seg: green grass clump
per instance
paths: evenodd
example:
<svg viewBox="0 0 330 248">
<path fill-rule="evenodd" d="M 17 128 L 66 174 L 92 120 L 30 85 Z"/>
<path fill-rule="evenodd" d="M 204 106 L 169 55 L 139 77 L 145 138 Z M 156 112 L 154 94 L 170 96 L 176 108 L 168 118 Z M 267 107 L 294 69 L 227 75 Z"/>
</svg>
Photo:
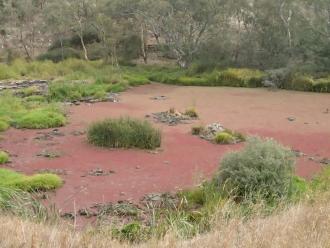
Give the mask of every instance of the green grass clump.
<svg viewBox="0 0 330 248">
<path fill-rule="evenodd" d="M 242 200 L 247 197 L 254 199 L 261 197 L 266 200 L 273 201 L 271 200 L 287 197 L 289 194 L 293 176 L 293 170 L 295 162 L 294 156 L 292 152 L 276 142 L 270 139 L 264 140 L 257 138 L 249 139 L 247 146 L 242 151 L 229 153 L 222 160 L 219 172 L 216 179 L 221 189 L 227 194 Z"/>
<path fill-rule="evenodd" d="M 4 152 L 5 151 L 0 151 L 0 164 L 4 164 L 8 162 L 9 161 L 9 157 L 8 153 Z"/>
<path fill-rule="evenodd" d="M 0 94 L 0 119 L 4 127 L 11 126 L 18 128 L 29 128 L 33 129 L 48 128 L 63 126 L 65 124 L 66 120 L 65 116 L 64 116 L 60 107 L 53 104 L 48 103 L 44 101 L 30 101 L 26 99 L 22 99 L 14 96 L 8 93 L 3 93 L 5 94 Z"/>
<path fill-rule="evenodd" d="M 184 113 L 185 115 L 190 117 L 191 118 L 197 118 L 199 117 L 198 113 L 195 108 L 191 108 L 187 109 Z"/>
<path fill-rule="evenodd" d="M 2 120 L 0 120 L 0 132 L 6 131 L 10 126 L 6 121 Z"/>
<path fill-rule="evenodd" d="M 4 169 L 0 169 L 0 187 L 2 187 L 31 192 L 53 190 L 59 187 L 63 184 L 62 180 L 56 175 L 50 174 L 38 174 L 31 176 L 27 176 L 10 170 Z"/>
<path fill-rule="evenodd" d="M 245 69 L 229 68 L 229 69 L 222 71 L 217 72 L 215 73 L 215 77 L 214 79 L 217 85 L 235 87 L 261 87 L 262 85 L 262 81 L 265 75 L 264 73 L 258 70 L 249 69 Z"/>
<path fill-rule="evenodd" d="M 65 116 L 61 113 L 57 112 L 53 110 L 45 109 L 35 109 L 25 114 L 18 118 L 15 122 L 15 126 L 18 128 L 39 129 L 44 129 L 57 127 L 64 126 L 66 122 L 66 120 Z"/>
<path fill-rule="evenodd" d="M 235 137 L 231 134 L 227 132 L 221 132 L 217 133 L 214 139 L 215 143 L 220 144 L 231 144 L 235 143 Z"/>
<path fill-rule="evenodd" d="M 141 121 L 136 119 L 126 118 L 121 118 L 119 119 L 109 119 L 99 122 L 95 123 L 91 125 L 88 131 L 88 141 L 92 144 L 102 147 L 115 148 L 131 148 L 150 149 L 154 149 L 161 146 L 161 134 L 159 130 L 152 127 L 150 123 L 146 121 Z"/>
</svg>

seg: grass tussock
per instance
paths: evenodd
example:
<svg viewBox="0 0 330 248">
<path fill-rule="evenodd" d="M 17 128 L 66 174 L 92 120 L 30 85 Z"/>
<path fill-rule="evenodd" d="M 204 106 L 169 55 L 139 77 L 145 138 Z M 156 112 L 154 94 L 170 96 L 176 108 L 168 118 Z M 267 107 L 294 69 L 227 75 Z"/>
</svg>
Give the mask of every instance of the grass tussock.
<svg viewBox="0 0 330 248">
<path fill-rule="evenodd" d="M 210 232 L 198 235 L 192 239 L 188 240 L 177 238 L 176 229 L 172 229 L 165 237 L 160 240 L 155 238 L 143 244 L 131 244 L 114 240 L 111 234 L 111 229 L 77 231 L 65 224 L 47 225 L 41 223 L 37 223 L 11 216 L 0 215 L 0 220 L 2 224 L 0 227 L 0 247 L 19 247 L 23 244 L 27 247 L 45 247 L 49 248 L 62 247 L 84 248 L 85 247 L 139 247 L 143 248 L 156 247 L 190 247 L 245 247 L 249 248 L 258 247 L 291 247 L 295 248 L 306 247 L 328 247 L 330 240 L 330 198 L 328 194 L 323 196 L 318 197 L 316 201 L 312 204 L 308 202 L 302 202 L 295 205 L 291 205 L 279 212 L 267 217 L 261 214 L 256 211 L 254 215 L 247 219 L 238 215 L 228 219 L 228 214 L 234 214 L 231 203 L 223 204 L 222 211 L 215 212 L 212 227 Z"/>
<path fill-rule="evenodd" d="M 53 190 L 59 187 L 63 184 L 62 180 L 56 175 L 50 174 L 39 174 L 28 176 L 10 170 L 4 169 L 0 169 L 0 187 L 7 188 L 29 192 L 31 192 Z"/>
<path fill-rule="evenodd" d="M 9 157 L 8 153 L 4 152 L 5 151 L 0 151 L 0 164 L 4 164 L 8 162 L 9 161 Z"/>
<path fill-rule="evenodd" d="M 66 118 L 60 105 L 41 101 L 26 101 L 22 98 L 16 97 L 9 93 L 4 93 L 0 95 L 0 121 L 1 131 L 5 131 L 11 126 L 18 128 L 27 128 L 34 129 L 51 128 L 63 126 L 66 122 Z"/>
<path fill-rule="evenodd" d="M 129 148 L 150 149 L 154 149 L 160 147 L 161 143 L 161 135 L 160 130 L 156 129 L 148 122 L 130 118 L 126 117 L 127 118 L 113 119 L 108 119 L 101 122 L 98 122 L 91 125 L 88 131 L 88 141 L 92 144 L 102 147 L 113 148 Z"/>
</svg>

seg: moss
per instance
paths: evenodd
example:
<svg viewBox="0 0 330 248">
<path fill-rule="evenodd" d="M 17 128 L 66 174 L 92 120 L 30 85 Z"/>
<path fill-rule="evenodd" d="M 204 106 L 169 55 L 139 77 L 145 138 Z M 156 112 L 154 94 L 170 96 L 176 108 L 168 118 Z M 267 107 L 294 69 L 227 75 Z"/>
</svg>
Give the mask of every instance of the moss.
<svg viewBox="0 0 330 248">
<path fill-rule="evenodd" d="M 0 151 L 0 164 L 4 164 L 8 162 L 9 160 L 9 156 L 6 152 L 2 151 Z"/>
<path fill-rule="evenodd" d="M 27 176 L 10 170 L 4 169 L 0 169 L 0 186 L 27 191 L 40 191 L 51 190 L 55 189 L 59 187 L 63 184 L 62 180 L 56 175 L 50 174 L 38 174 L 31 176 Z"/>
<path fill-rule="evenodd" d="M 64 115 L 55 111 L 51 110 L 43 109 L 36 109 L 23 115 L 16 120 L 15 125 L 18 128 L 40 129 L 42 129 L 58 127 L 65 125 L 66 121 L 66 119 Z"/>
<path fill-rule="evenodd" d="M 231 134 L 227 132 L 221 132 L 217 134 L 216 135 L 214 139 L 214 141 L 218 144 L 231 144 L 235 143 L 235 137 Z"/>
</svg>

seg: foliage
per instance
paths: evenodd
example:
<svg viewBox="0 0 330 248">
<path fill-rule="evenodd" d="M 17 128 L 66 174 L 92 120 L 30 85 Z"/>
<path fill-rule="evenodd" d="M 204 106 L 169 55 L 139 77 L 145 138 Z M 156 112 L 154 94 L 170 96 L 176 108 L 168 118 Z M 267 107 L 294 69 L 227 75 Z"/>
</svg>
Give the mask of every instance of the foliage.
<svg viewBox="0 0 330 248">
<path fill-rule="evenodd" d="M 32 192 L 40 191 L 51 190 L 55 189 L 61 186 L 63 182 L 57 175 L 49 174 L 38 174 L 31 176 L 26 176 L 22 174 L 10 170 L 4 169 L 0 169 L 0 187 L 10 188 L 13 189 Z"/>
<path fill-rule="evenodd" d="M 293 153 L 273 140 L 262 140 L 258 138 L 249 139 L 247 146 L 241 151 L 228 154 L 223 158 L 217 179 L 217 181 L 220 187 L 224 192 L 241 200 L 247 197 L 252 199 L 256 199 L 256 197 L 261 197 L 268 201 L 289 196 L 293 173 L 294 159 Z"/>
<path fill-rule="evenodd" d="M 6 131 L 9 127 L 9 125 L 6 121 L 0 120 L 0 132 Z"/>
<path fill-rule="evenodd" d="M 0 164 L 4 164 L 8 162 L 9 160 L 9 156 L 6 152 L 2 151 L 0 151 Z"/>
<path fill-rule="evenodd" d="M 235 137 L 231 134 L 227 132 L 221 132 L 217 133 L 214 139 L 214 141 L 218 144 L 231 144 L 235 143 Z"/>
<path fill-rule="evenodd" d="M 66 122 L 66 120 L 65 116 L 57 111 L 52 110 L 48 109 L 41 108 L 39 109 L 35 109 L 25 114 L 24 114 L 15 120 L 15 127 L 19 128 L 38 129 L 44 129 L 64 126 Z"/>
<path fill-rule="evenodd" d="M 190 117 L 191 118 L 197 118 L 199 117 L 198 113 L 195 108 L 189 108 L 183 113 L 186 115 Z"/>
<path fill-rule="evenodd" d="M 30 128 L 34 129 L 56 127 L 62 126 L 66 123 L 66 119 L 60 107 L 56 105 L 50 104 L 45 102 L 31 101 L 25 101 L 8 93 L 0 94 L 0 118 L 3 123 L 4 127 L 6 127 L 10 125 L 19 128 Z"/>
<path fill-rule="evenodd" d="M 152 127 L 151 124 L 146 121 L 141 121 L 136 119 L 132 119 L 127 117 L 128 118 L 112 119 L 108 119 L 101 122 L 98 122 L 91 125 L 88 131 L 88 139 L 90 143 L 98 146 L 112 148 L 130 148 L 151 149 L 155 149 L 161 145 L 161 135 L 160 131 Z"/>
</svg>

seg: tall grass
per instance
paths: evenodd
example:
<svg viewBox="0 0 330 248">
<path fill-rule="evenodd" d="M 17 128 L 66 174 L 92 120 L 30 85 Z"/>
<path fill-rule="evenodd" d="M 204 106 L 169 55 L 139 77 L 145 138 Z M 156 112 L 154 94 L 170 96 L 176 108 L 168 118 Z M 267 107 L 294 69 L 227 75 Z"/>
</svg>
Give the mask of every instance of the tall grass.
<svg viewBox="0 0 330 248">
<path fill-rule="evenodd" d="M 91 125 L 88 131 L 88 141 L 92 144 L 103 147 L 114 148 L 130 148 L 151 149 L 155 149 L 161 145 L 161 134 L 159 130 L 152 127 L 150 123 L 146 121 L 142 121 L 125 117 L 127 118 L 113 119 L 108 119 L 101 122 L 98 122 Z"/>
<path fill-rule="evenodd" d="M 50 104 L 45 102 L 27 101 L 23 99 L 16 97 L 9 93 L 6 92 L 0 95 L 0 122 L 2 123 L 3 129 L 1 130 L 5 131 L 9 126 L 20 128 L 29 128 L 34 129 L 47 128 L 58 127 L 62 126 L 66 123 L 66 119 L 62 109 L 58 104 Z"/>
</svg>

